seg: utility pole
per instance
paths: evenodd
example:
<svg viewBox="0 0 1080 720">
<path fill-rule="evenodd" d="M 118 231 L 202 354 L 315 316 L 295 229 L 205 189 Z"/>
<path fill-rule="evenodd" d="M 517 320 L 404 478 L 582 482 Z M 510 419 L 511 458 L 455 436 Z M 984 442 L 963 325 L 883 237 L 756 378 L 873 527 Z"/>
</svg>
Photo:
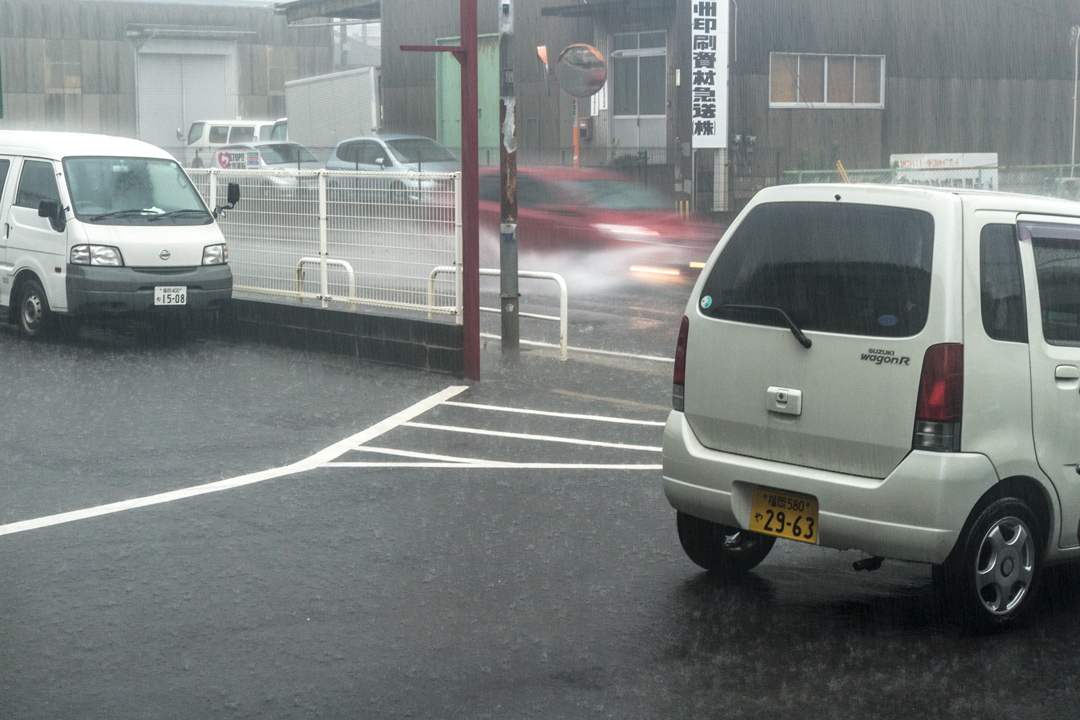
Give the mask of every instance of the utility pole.
<svg viewBox="0 0 1080 720">
<path fill-rule="evenodd" d="M 518 209 L 516 186 L 517 175 L 516 118 L 513 60 L 513 0 L 499 0 L 499 22 L 500 44 L 499 68 L 500 74 L 500 162 L 501 198 L 500 250 L 501 329 L 501 348 L 504 355 L 516 359 L 519 353 L 519 304 L 517 218 Z"/>
</svg>

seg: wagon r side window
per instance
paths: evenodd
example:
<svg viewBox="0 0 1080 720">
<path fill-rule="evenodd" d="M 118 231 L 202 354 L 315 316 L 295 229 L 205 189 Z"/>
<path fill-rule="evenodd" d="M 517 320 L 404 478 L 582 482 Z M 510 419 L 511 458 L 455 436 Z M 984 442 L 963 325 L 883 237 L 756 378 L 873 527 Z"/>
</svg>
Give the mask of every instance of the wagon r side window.
<svg viewBox="0 0 1080 720">
<path fill-rule="evenodd" d="M 1006 224 L 991 224 L 983 228 L 980 240 L 981 309 L 983 326 L 988 336 L 995 340 L 1013 342 L 1027 342 L 1026 310 L 1017 234 L 1014 226 Z"/>
<path fill-rule="evenodd" d="M 24 162 L 15 203 L 19 207 L 37 209 L 42 200 L 53 200 L 57 202 L 60 200 L 54 171 L 51 162 L 28 160 Z"/>
<path fill-rule="evenodd" d="M 1030 233 L 1034 256 L 1044 341 L 1051 345 L 1080 346 L 1080 292 L 1076 292 L 1080 285 L 1080 228 L 1073 226 L 1032 224 L 1021 229 Z"/>
</svg>

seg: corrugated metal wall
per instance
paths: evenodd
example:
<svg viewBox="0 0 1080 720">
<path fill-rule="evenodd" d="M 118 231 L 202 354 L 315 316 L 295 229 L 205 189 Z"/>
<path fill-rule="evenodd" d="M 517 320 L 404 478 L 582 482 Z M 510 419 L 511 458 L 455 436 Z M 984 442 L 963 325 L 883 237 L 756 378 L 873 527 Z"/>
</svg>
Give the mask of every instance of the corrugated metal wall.
<svg viewBox="0 0 1080 720">
<path fill-rule="evenodd" d="M 34 128 L 108 133 L 135 137 L 148 131 L 139 114 L 176 114 L 171 108 L 140 105 L 137 88 L 160 74 L 161 67 L 151 68 L 151 74 L 140 78 L 137 63 L 141 53 L 152 48 L 152 43 L 181 42 L 181 56 L 199 58 L 229 56 L 233 71 L 226 91 L 232 103 L 225 106 L 240 116 L 258 118 L 284 116 L 284 80 L 326 73 L 332 69 L 332 39 L 329 27 L 299 29 L 286 27 L 285 19 L 261 7 L 124 2 L 88 2 L 80 0 L 3 0 L 0 4 L 0 64 L 3 74 L 4 112 L 0 128 Z M 229 48 L 222 51 L 199 48 L 199 44 Z"/>
</svg>

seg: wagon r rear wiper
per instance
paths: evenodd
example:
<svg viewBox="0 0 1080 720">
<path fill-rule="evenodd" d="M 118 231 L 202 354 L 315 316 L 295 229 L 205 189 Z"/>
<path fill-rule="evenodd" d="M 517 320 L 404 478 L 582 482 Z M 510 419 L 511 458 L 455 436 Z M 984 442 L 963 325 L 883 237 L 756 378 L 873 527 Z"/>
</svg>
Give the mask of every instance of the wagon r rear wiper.
<svg viewBox="0 0 1080 720">
<path fill-rule="evenodd" d="M 795 323 L 785 311 L 779 307 L 759 305 L 737 304 L 724 304 L 721 309 L 727 309 L 741 311 L 769 312 L 780 316 L 800 344 L 809 349 L 813 343 Z"/>
</svg>

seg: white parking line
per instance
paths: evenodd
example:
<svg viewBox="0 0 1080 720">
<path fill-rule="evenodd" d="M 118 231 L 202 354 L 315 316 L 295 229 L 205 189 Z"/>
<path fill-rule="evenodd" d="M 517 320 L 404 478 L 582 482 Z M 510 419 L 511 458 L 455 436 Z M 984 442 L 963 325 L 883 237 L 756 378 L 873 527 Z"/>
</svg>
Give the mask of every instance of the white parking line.
<svg viewBox="0 0 1080 720">
<path fill-rule="evenodd" d="M 113 503 L 0 525 L 0 536 L 24 532 L 230 490 L 319 468 L 385 468 L 542 469 L 655 471 L 662 469 L 661 464 L 514 462 L 459 457 L 388 448 L 370 447 L 367 443 L 399 427 L 478 434 L 496 437 L 661 453 L 661 447 L 594 441 L 577 438 L 518 433 L 415 422 L 412 420 L 442 404 L 494 411 L 662 427 L 663 422 L 630 420 L 619 418 L 561 413 L 456 402 L 451 399 L 466 390 L 468 386 L 450 386 L 362 431 L 335 443 L 316 453 L 295 463 L 206 484 Z M 415 461 L 354 462 L 337 460 L 349 452 L 366 452 L 411 458 Z"/>
<path fill-rule="evenodd" d="M 492 461 L 479 461 L 474 463 L 418 462 L 362 462 L 337 461 L 328 463 L 323 467 L 342 468 L 438 468 L 461 469 L 548 469 L 571 470 L 630 470 L 639 471 L 643 470 L 656 471 L 663 469 L 661 464 L 607 464 L 528 462 Z"/>
<path fill-rule="evenodd" d="M 662 469 L 662 465 L 646 464 L 628 464 L 624 463 L 606 464 L 592 463 L 586 464 L 576 463 L 537 463 L 501 461 L 423 453 L 412 451 L 377 447 L 364 446 L 353 448 L 354 451 L 389 455 L 427 461 L 421 462 L 334 461 L 326 463 L 324 467 L 370 468 L 379 467 L 437 467 L 470 469 L 487 468 L 558 469 L 570 469 L 657 470 Z"/>
<path fill-rule="evenodd" d="M 320 467 L 360 445 L 385 433 L 428 411 L 465 390 L 468 386 L 451 386 L 378 423 L 307 458 L 287 466 L 244 475 L 238 477 L 154 495 L 12 523 L 0 526 L 0 536 L 7 535 L 97 517 L 232 489 L 306 471 Z"/>
<path fill-rule="evenodd" d="M 552 436 L 489 430 L 445 425 L 414 422 L 403 422 L 400 426 L 415 428 L 484 435 L 496 437 L 524 439 L 568 444 L 657 452 L 661 452 L 662 448 L 658 446 L 645 446 L 586 440 L 560 436 Z"/>
<path fill-rule="evenodd" d="M 603 422 L 663 427 L 666 423 L 662 421 L 647 421 L 607 416 L 600 416 L 584 414 L 562 413 L 556 412 L 497 406 L 454 401 L 447 401 L 442 404 L 449 406 L 513 413 L 554 417 L 569 419 L 577 419 Z"/>
</svg>

